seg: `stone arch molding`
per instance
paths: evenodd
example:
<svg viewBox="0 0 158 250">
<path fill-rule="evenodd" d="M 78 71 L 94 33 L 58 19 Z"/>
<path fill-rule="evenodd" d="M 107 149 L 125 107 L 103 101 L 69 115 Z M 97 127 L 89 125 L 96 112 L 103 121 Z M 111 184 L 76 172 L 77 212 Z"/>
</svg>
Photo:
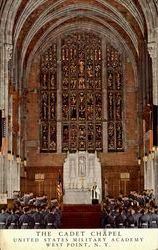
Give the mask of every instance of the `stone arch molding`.
<svg viewBox="0 0 158 250">
<path fill-rule="evenodd" d="M 61 28 L 54 32 L 53 27 L 50 27 L 50 30 L 48 30 L 49 36 L 43 35 L 39 40 L 33 50 L 29 56 L 27 66 L 25 69 L 25 72 L 21 71 L 21 78 L 25 88 L 27 88 L 28 79 L 30 70 L 32 63 L 36 58 L 40 54 L 48 48 L 54 40 L 58 40 L 62 36 L 67 33 L 75 32 L 79 30 L 84 31 L 91 31 L 94 33 L 98 34 L 117 49 L 121 54 L 125 51 L 125 56 L 128 57 L 132 64 L 133 65 L 134 73 L 136 81 L 138 80 L 136 68 L 136 62 L 134 57 L 131 51 L 128 47 L 127 45 L 120 35 L 113 29 L 109 26 L 108 25 L 108 29 L 101 28 L 94 24 L 85 23 L 83 24 L 73 24 L 69 25 L 69 24 Z"/>
<path fill-rule="evenodd" d="M 6 41 L 4 42 L 12 43 L 12 37 L 16 38 L 15 37 L 12 33 L 15 17 L 17 13 L 19 7 L 22 2 L 22 0 L 2 0 L 2 9 L 0 14 L 1 18 L 0 31 L 1 29 L 1 41 Z M 142 8 L 147 24 L 149 30 L 153 30 L 157 25 L 157 2 L 155 1 L 140 0 L 138 1 Z M 17 32 L 20 31 L 24 23 L 30 14 L 43 3 L 46 1 L 44 0 L 38 0 L 33 3 L 31 0 L 29 0 L 21 14 L 16 27 L 16 37 L 19 37 L 18 36 Z M 143 24 L 142 18 L 138 10 L 132 0 L 130 0 L 130 3 L 124 0 L 117 0 L 118 3 L 120 3 L 127 8 L 127 9 L 135 18 L 138 22 L 142 30 L 142 22 Z M 66 0 L 60 0 L 53 4 L 54 8 L 55 7 L 59 4 L 63 3 Z M 107 5 L 106 1 L 102 0 L 97 0 L 97 2 L 99 2 L 105 5 Z M 118 15 L 118 10 L 117 13 Z"/>
<path fill-rule="evenodd" d="M 1 20 L 2 20 L 0 28 L 2 36 L 1 37 L 1 41 L 11 44 L 14 42 L 14 48 L 16 45 L 16 39 L 17 39 L 22 28 L 24 23 L 30 14 L 43 3 L 46 1 L 44 0 L 41 1 L 39 0 L 33 3 L 31 2 L 33 1 L 28 1 L 18 20 L 15 30 L 15 34 L 12 34 L 14 22 L 17 12 L 18 8 L 23 0 L 6 0 L 8 1 L 3 0 L 2 4 L 4 7 L 3 11 L 1 15 Z M 149 30 L 153 29 L 156 25 L 156 17 L 155 19 L 156 13 L 156 8 L 153 0 L 149 2 L 147 0 L 141 1 L 143 0 L 139 0 L 139 2 L 141 6 L 145 16 L 148 27 Z M 130 0 L 130 4 L 126 2 L 128 1 L 122 0 L 117 0 L 117 2 L 123 5 L 134 17 L 137 21 L 142 32 L 144 32 L 143 27 L 143 19 L 139 12 L 134 3 Z M 117 9 L 113 7 L 105 1 L 103 0 L 96 0 L 96 2 L 100 3 L 114 11 L 115 15 L 119 17 L 123 18 L 123 22 L 127 22 L 126 21 Z M 54 2 L 43 14 L 44 15 L 46 15 L 49 10 L 56 7 L 60 4 L 66 2 L 63 0 L 59 0 L 61 1 Z M 129 26 L 127 26 L 128 30 Z M 78 4 L 75 5 L 78 6 Z"/>
<path fill-rule="evenodd" d="M 116 23 L 119 22 L 119 18 L 114 15 L 111 15 L 102 11 L 100 11 L 94 8 L 89 9 L 89 5 L 85 4 L 79 4 L 75 6 L 72 6 L 74 5 L 65 8 L 65 9 L 56 13 L 52 16 L 52 13 L 43 19 L 41 16 L 34 24 L 28 33 L 26 38 L 24 42 L 23 50 L 22 51 L 22 55 L 25 55 L 26 50 L 30 43 L 33 38 L 34 34 L 44 25 L 50 21 L 54 19 L 58 19 L 61 15 L 63 17 L 57 22 L 56 26 L 61 24 L 77 16 L 88 17 L 95 21 L 97 21 L 101 24 L 107 26 L 111 26 L 106 22 L 101 19 L 101 18 L 106 17 L 111 19 L 115 21 Z M 120 25 L 126 32 L 131 39 L 137 53 L 139 53 L 138 48 L 138 44 L 136 35 L 128 24 L 126 20 L 122 20 L 121 22 L 120 20 Z M 67 15 L 67 11 L 71 11 L 71 16 Z M 78 8 L 83 8 L 85 9 L 81 11 L 77 11 Z M 116 33 L 114 29 L 112 31 Z M 53 26 L 54 25 L 52 25 L 51 30 Z M 100 18 L 98 18 L 99 15 Z M 48 33 L 48 31 L 45 32 Z"/>
<path fill-rule="evenodd" d="M 93 16 L 107 17 L 113 20 L 119 24 L 127 33 L 131 35 L 134 43 L 136 43 L 136 36 L 133 31 L 126 19 L 117 11 L 111 6 L 108 3 L 108 8 L 114 12 L 114 14 L 110 14 L 110 13 L 104 11 L 98 7 L 94 7 L 89 5 L 90 4 L 83 4 L 77 3 L 79 4 L 72 4 L 68 6 L 62 8 L 62 10 L 57 11 L 53 13 L 52 11 L 54 7 L 55 6 L 52 6 L 44 11 L 36 21 L 30 30 L 30 31 L 27 36 L 26 40 L 30 38 L 31 39 L 34 35 L 43 25 L 51 20 L 61 17 L 69 16 L 69 18 L 72 18 L 73 17 L 72 13 L 76 12 L 76 16 L 80 15 L 87 16 L 85 15 L 84 15 L 83 11 L 89 12 L 93 14 Z M 18 33 L 15 38 L 17 38 L 19 34 L 20 33 Z M 82 9 L 82 14 L 81 12 L 79 9 Z M 141 29 L 143 33 L 145 32 Z"/>
<path fill-rule="evenodd" d="M 21 31 L 24 25 L 30 14 L 44 3 L 47 1 L 45 0 L 38 0 L 33 2 L 32 0 L 28 0 L 23 10 L 19 11 L 20 4 L 24 1 L 20 0 L 2 0 L 0 16 L 1 18 L 0 29 L 1 35 L 0 42 L 1 52 L 1 56 L 2 64 L 0 69 L 1 73 L 1 88 L 3 93 L 4 93 L 4 85 L 9 84 L 6 76 L 7 72 L 7 64 L 11 53 L 15 54 L 16 50 L 17 42 Z M 144 36 L 145 32 L 145 22 L 146 22 L 148 33 L 148 39 L 150 44 L 154 50 L 158 48 L 155 45 L 157 38 L 157 34 L 156 29 L 158 24 L 157 5 L 157 1 L 138 0 L 140 7 L 141 5 L 141 10 L 133 3 L 135 2 L 131 0 L 129 5 L 129 1 L 121 0 L 115 1 L 122 6 L 133 16 L 139 27 L 140 31 Z M 85 9 L 75 14 L 84 16 L 84 12 L 88 7 L 90 11 L 95 12 L 98 16 L 95 21 L 101 21 L 97 18 L 107 17 L 116 22 L 130 37 L 135 48 L 138 53 L 138 48 L 137 44 L 138 34 L 133 29 L 130 24 L 116 6 L 112 5 L 109 1 L 101 0 L 96 0 L 98 7 L 91 4 L 87 6 L 86 4 L 78 4 L 80 3 L 71 4 L 59 13 L 63 16 L 66 12 L 69 13 L 73 7 L 75 12 L 78 8 Z M 25 56 L 22 54 L 29 45 L 33 37 L 40 27 L 40 25 L 44 24 L 43 20 L 48 21 L 51 19 L 52 13 L 49 17 L 48 12 L 57 7 L 61 4 L 65 4 L 66 0 L 61 0 L 57 1 L 53 1 L 49 8 L 46 8 L 29 31 L 27 36 L 23 43 L 22 48 L 21 57 Z M 102 6 L 107 8 L 114 14 L 109 14 L 102 10 Z M 2 99 L 4 99 L 4 94 L 2 95 L 1 102 L 1 106 L 5 106 L 2 103 Z M 12 47 L 14 52 L 10 53 L 10 48 L 12 52 Z M 92 18 L 91 14 L 89 12 L 89 17 Z M 13 28 L 16 20 L 15 29 Z M 20 17 L 17 17 L 17 12 Z M 154 52 L 154 58 L 156 53 Z M 151 53 L 153 54 L 153 49 Z"/>
</svg>

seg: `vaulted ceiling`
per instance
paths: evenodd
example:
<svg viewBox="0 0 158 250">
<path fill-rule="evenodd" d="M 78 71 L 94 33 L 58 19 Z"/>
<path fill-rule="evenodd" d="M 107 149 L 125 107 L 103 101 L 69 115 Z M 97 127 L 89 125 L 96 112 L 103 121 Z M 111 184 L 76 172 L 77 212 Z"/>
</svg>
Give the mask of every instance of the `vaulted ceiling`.
<svg viewBox="0 0 158 250">
<path fill-rule="evenodd" d="M 142 47 L 142 43 L 148 39 L 152 40 L 154 29 L 157 25 L 157 1 L 137 0 L 55 0 L 2 0 L 0 9 L 1 23 L 1 41 L 9 44 L 13 44 L 13 50 L 15 53 L 22 68 L 26 67 L 28 62 L 34 55 L 39 48 L 45 44 L 49 43 L 52 38 L 69 31 L 83 29 L 102 33 L 111 39 L 120 41 L 120 44 L 132 53 L 136 61 L 139 56 Z"/>
</svg>

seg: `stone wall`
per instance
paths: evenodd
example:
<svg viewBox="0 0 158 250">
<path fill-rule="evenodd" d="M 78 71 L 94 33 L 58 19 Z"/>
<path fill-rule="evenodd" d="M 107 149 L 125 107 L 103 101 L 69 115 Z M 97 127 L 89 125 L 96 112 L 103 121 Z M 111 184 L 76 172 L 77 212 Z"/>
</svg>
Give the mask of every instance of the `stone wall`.
<svg viewBox="0 0 158 250">
<path fill-rule="evenodd" d="M 98 156 L 100 159 L 103 170 L 102 172 L 102 176 L 103 180 L 109 173 L 117 172 L 118 174 L 112 176 L 116 180 L 121 172 L 125 173 L 128 172 L 133 173 L 132 170 L 133 167 L 135 175 L 131 174 L 130 187 L 137 190 L 140 189 L 140 177 L 139 172 L 140 170 L 137 164 L 138 150 L 139 126 L 138 109 L 139 105 L 138 98 L 138 90 L 137 83 L 134 76 L 134 71 L 131 63 L 127 60 L 124 66 L 125 72 L 124 102 L 124 115 L 125 137 L 125 152 L 109 153 L 107 152 L 99 153 Z M 39 148 L 40 143 L 39 140 L 39 98 L 38 94 L 39 86 L 39 58 L 36 58 L 33 63 L 31 69 L 28 82 L 27 109 L 27 117 L 26 121 L 27 133 L 26 143 L 27 159 L 28 159 L 27 166 L 28 166 L 27 171 L 28 178 L 34 172 L 34 168 L 38 169 L 38 168 L 45 172 L 47 167 L 51 167 L 53 172 L 54 167 L 62 167 L 65 159 L 66 155 L 65 153 L 40 153 Z M 132 180 L 135 179 L 135 183 L 132 187 Z M 115 196 L 115 190 L 111 193 Z M 30 185 L 29 184 L 24 186 L 26 187 Z M 35 189 L 35 183 L 34 185 L 34 191 Z"/>
</svg>

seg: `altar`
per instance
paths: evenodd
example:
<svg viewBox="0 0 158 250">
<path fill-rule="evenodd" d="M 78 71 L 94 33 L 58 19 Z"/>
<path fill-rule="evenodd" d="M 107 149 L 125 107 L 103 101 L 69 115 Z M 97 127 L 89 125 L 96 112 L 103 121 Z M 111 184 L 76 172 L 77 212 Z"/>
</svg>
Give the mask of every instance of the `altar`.
<svg viewBox="0 0 158 250">
<path fill-rule="evenodd" d="M 100 193 L 99 198 L 99 203 L 101 200 L 102 195 L 101 174 L 101 164 L 97 156 L 97 153 L 90 153 L 86 151 L 78 151 L 74 153 L 68 153 L 64 164 L 63 173 L 63 181 L 64 193 L 63 200 L 64 204 L 92 204 L 91 193 L 92 188 L 94 184 L 95 183 L 96 183 L 99 189 Z"/>
</svg>

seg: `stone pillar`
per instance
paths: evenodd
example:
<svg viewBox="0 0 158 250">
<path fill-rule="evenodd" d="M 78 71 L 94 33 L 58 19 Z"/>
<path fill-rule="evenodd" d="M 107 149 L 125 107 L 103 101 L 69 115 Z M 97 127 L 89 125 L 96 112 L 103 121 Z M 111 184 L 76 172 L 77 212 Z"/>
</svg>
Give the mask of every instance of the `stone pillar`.
<svg viewBox="0 0 158 250">
<path fill-rule="evenodd" d="M 0 155 L 0 193 L 3 193 L 3 180 L 4 182 L 3 175 L 4 161 L 4 159 L 3 155 Z"/>
<path fill-rule="evenodd" d="M 147 189 L 153 189 L 154 188 L 154 184 L 153 171 L 153 160 L 151 159 L 149 159 L 147 163 Z"/>
<path fill-rule="evenodd" d="M 147 189 L 147 162 L 144 162 L 144 189 Z"/>
<path fill-rule="evenodd" d="M 155 197 L 157 205 L 158 205 L 158 150 L 156 153 L 155 151 L 155 156 L 153 166 L 154 164 L 154 173 L 155 185 L 154 189 Z"/>
<path fill-rule="evenodd" d="M 148 43 L 148 48 L 150 55 L 152 59 L 152 63 L 153 77 L 153 103 L 154 105 L 158 105 L 158 27 L 153 30 L 153 35 Z M 158 203 L 158 168 L 158 151 L 155 152 L 155 157 L 153 161 L 154 177 L 154 182 L 155 180 L 154 186 L 154 190 L 156 195 L 157 205 Z"/>
<path fill-rule="evenodd" d="M 10 132 L 9 130 L 9 126 L 8 117 L 12 117 L 12 109 L 10 109 L 9 104 L 9 98 L 8 94 L 9 88 L 9 75 L 8 68 L 10 59 L 11 61 L 12 55 L 12 51 L 13 47 L 12 44 L 4 43 L 6 42 L 1 42 L 0 45 L 0 96 L 0 110 L 1 108 L 3 112 L 3 118 L 6 118 L 6 147 L 5 151 L 2 156 L 0 156 L 0 183 L 0 191 L 3 193 L 8 193 L 8 196 L 10 199 L 12 190 L 11 189 L 11 171 L 12 167 L 11 163 L 8 159 L 7 151 L 11 149 L 12 142 L 11 137 L 11 132 L 12 126 L 10 126 Z"/>
<path fill-rule="evenodd" d="M 16 172 L 17 176 L 16 189 L 18 191 L 20 191 L 20 172 L 21 164 L 20 163 L 16 163 Z"/>
<path fill-rule="evenodd" d="M 20 191 L 20 170 L 21 164 L 17 162 L 15 158 L 12 159 L 7 161 L 8 162 L 7 165 L 7 186 L 8 198 L 12 198 L 12 195 L 14 190 L 16 191 Z"/>
<path fill-rule="evenodd" d="M 151 189 L 153 189 L 154 191 L 155 187 L 155 174 L 154 171 L 155 173 L 154 168 L 154 161 L 155 160 L 151 159 Z"/>
<path fill-rule="evenodd" d="M 145 168 L 144 171 L 145 169 L 144 174 L 144 188 L 147 189 L 153 189 L 155 194 L 155 178 L 156 180 L 155 176 L 156 178 L 155 160 L 150 157 L 147 162 L 144 163 Z"/>
<path fill-rule="evenodd" d="M 158 27 L 157 29 L 156 27 L 154 35 L 155 33 L 155 35 L 153 40 L 148 42 L 148 48 L 150 55 L 152 59 L 152 63 L 153 77 L 153 104 L 158 105 L 158 80 L 157 82 L 158 76 Z"/>
<path fill-rule="evenodd" d="M 8 198 L 11 198 L 12 196 L 12 165 L 10 160 L 7 160 L 7 188 Z"/>
</svg>

